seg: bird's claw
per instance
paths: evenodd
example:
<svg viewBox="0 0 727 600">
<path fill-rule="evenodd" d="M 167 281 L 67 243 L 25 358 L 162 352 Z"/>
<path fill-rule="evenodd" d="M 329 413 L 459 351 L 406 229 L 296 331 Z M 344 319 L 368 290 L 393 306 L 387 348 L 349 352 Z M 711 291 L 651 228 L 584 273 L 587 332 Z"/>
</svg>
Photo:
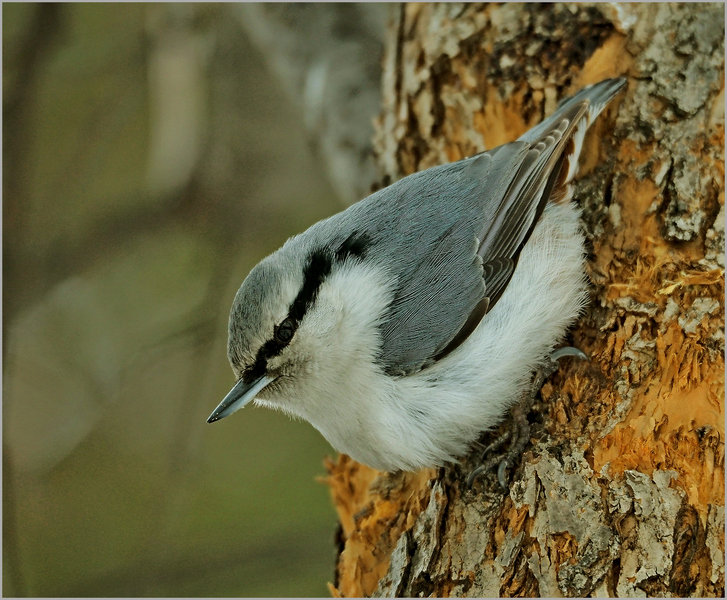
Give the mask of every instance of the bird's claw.
<svg viewBox="0 0 727 600">
<path fill-rule="evenodd" d="M 508 489 L 507 481 L 505 473 L 508 466 L 509 466 L 509 462 L 507 458 L 501 460 L 498 466 L 497 475 L 498 481 L 501 487 L 506 490 Z"/>
<path fill-rule="evenodd" d="M 511 431 L 507 431 L 494 440 L 485 450 L 482 455 L 482 463 L 470 473 L 466 483 L 468 489 L 472 488 L 474 481 L 481 475 L 497 465 L 497 478 L 500 485 L 504 490 L 508 489 L 506 471 L 522 453 L 529 439 L 530 427 L 527 416 L 534 404 L 536 396 L 546 379 L 557 370 L 559 360 L 566 357 L 573 357 L 583 360 L 589 360 L 588 355 L 579 349 L 571 346 L 566 346 L 556 350 L 548 356 L 546 360 L 536 373 L 529 391 L 511 410 L 513 419 Z M 504 445 L 507 439 L 511 439 L 510 447 L 503 453 L 487 458 L 488 454 Z"/>
<path fill-rule="evenodd" d="M 555 362 L 562 358 L 570 356 L 578 358 L 582 360 L 589 361 L 589 356 L 584 352 L 578 348 L 571 346 L 564 346 L 556 350 L 550 355 L 550 359 Z"/>
</svg>

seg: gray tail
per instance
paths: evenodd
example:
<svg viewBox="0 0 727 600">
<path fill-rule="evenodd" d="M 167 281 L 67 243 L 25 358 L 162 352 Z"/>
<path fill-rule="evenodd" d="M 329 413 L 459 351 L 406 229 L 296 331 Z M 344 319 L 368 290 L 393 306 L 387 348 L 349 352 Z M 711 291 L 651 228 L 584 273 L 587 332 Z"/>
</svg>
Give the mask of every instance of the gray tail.
<svg viewBox="0 0 727 600">
<path fill-rule="evenodd" d="M 627 81 L 623 78 L 611 78 L 585 87 L 571 97 L 560 102 L 555 112 L 541 123 L 521 136 L 519 140 L 534 144 L 546 137 L 559 125 L 564 116 L 572 112 L 579 105 L 584 104 L 588 107 L 572 131 L 570 138 L 571 142 L 563 154 L 563 164 L 562 174 L 556 186 L 555 202 L 558 197 L 567 195 L 569 189 L 568 185 L 577 173 L 579 156 L 581 152 L 586 131 L 602 111 L 624 86 Z"/>
<path fill-rule="evenodd" d="M 574 95 L 561 101 L 553 114 L 541 123 L 524 134 L 519 140 L 534 143 L 538 141 L 556 124 L 562 119 L 562 115 L 568 112 L 571 107 L 583 101 L 587 101 L 589 105 L 586 128 L 591 125 L 596 118 L 627 82 L 624 78 L 610 78 L 583 88 Z"/>
<path fill-rule="evenodd" d="M 556 112 L 563 108 L 566 104 L 575 103 L 584 100 L 588 100 L 590 104 L 589 118 L 592 123 L 615 96 L 626 84 L 626 79 L 621 77 L 607 79 L 595 84 L 589 85 L 581 90 L 572 97 L 562 100 L 557 107 Z"/>
</svg>

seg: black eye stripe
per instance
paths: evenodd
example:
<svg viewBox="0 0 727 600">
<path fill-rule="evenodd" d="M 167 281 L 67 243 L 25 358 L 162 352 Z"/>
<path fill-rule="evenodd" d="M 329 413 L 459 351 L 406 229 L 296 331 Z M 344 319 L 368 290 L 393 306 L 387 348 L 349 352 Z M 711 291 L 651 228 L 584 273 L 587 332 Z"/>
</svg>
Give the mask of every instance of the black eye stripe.
<svg viewBox="0 0 727 600">
<path fill-rule="evenodd" d="M 330 253 L 324 250 L 317 250 L 312 252 L 304 270 L 303 277 L 303 284 L 298 294 L 290 306 L 288 317 L 297 323 L 301 321 L 305 313 L 314 302 L 317 296 L 320 287 L 325 279 L 330 273 L 332 266 L 332 259 Z"/>
<path fill-rule="evenodd" d="M 342 262 L 349 257 L 364 257 L 371 243 L 371 238 L 367 234 L 354 232 L 349 237 L 344 240 L 335 252 L 336 261 Z"/>
<path fill-rule="evenodd" d="M 254 364 L 243 371 L 242 378 L 246 383 L 252 383 L 260 377 L 264 375 L 267 369 L 267 360 L 261 353 L 262 349 L 259 351 Z"/>
<path fill-rule="evenodd" d="M 254 364 L 246 369 L 243 374 L 243 379 L 250 382 L 265 374 L 268 360 L 280 354 L 293 338 L 301 321 L 309 308 L 315 301 L 322 283 L 331 272 L 334 263 L 341 263 L 350 257 L 360 257 L 364 256 L 371 242 L 369 235 L 354 232 L 349 236 L 334 249 L 326 248 L 313 250 L 310 254 L 303 271 L 303 284 L 298 294 L 291 304 L 288 315 L 281 323 L 274 328 L 273 335 L 258 351 Z"/>
</svg>

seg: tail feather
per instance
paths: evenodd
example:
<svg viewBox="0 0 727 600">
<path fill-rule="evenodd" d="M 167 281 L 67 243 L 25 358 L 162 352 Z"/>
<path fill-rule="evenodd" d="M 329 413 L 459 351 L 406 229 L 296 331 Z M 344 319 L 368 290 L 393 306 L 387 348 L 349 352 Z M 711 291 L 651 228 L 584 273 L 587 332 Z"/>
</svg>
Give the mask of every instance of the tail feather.
<svg viewBox="0 0 727 600">
<path fill-rule="evenodd" d="M 589 101 L 588 126 L 592 123 L 615 96 L 626 84 L 626 78 L 610 78 L 584 88 L 573 96 L 560 102 L 556 112 L 560 111 L 567 104 L 574 102 L 578 102 L 585 99 Z"/>
<path fill-rule="evenodd" d="M 587 86 L 574 95 L 561 101 L 552 115 L 520 137 L 518 141 L 525 141 L 534 144 L 556 124 L 562 120 L 562 115 L 568 112 L 572 106 L 584 101 L 588 102 L 589 108 L 586 114 L 586 128 L 591 124 L 626 83 L 625 78 L 612 78 Z"/>
<path fill-rule="evenodd" d="M 586 132 L 598 116 L 626 83 L 625 78 L 611 78 L 586 87 L 571 97 L 561 101 L 553 114 L 540 124 L 524 134 L 518 140 L 532 143 L 536 143 L 549 133 L 574 106 L 585 102 L 589 106 L 571 132 L 569 143 L 563 154 L 563 164 L 556 183 L 552 189 L 551 202 L 560 202 L 570 197 L 570 184 L 577 173 L 580 154 L 582 150 Z"/>
</svg>

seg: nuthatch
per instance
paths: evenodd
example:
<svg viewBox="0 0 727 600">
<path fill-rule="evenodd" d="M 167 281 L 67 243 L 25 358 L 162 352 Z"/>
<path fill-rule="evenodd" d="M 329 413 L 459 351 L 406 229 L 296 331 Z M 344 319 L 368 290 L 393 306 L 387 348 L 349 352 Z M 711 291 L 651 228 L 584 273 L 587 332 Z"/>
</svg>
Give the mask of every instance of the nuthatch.
<svg viewBox="0 0 727 600">
<path fill-rule="evenodd" d="M 238 382 L 209 417 L 209 423 L 229 415 L 251 402 L 309 420 L 338 451 L 379 470 L 410 470 L 441 465 L 461 457 L 482 432 L 498 424 L 517 401 L 530 393 L 533 374 L 544 364 L 587 302 L 583 236 L 579 228 L 579 210 L 571 201 L 571 185 L 587 128 L 626 82 L 619 77 L 591 85 L 561 103 L 553 115 L 514 141 L 465 159 L 409 175 L 292 238 L 253 268 L 236 293 L 230 314 L 228 356 Z"/>
</svg>

